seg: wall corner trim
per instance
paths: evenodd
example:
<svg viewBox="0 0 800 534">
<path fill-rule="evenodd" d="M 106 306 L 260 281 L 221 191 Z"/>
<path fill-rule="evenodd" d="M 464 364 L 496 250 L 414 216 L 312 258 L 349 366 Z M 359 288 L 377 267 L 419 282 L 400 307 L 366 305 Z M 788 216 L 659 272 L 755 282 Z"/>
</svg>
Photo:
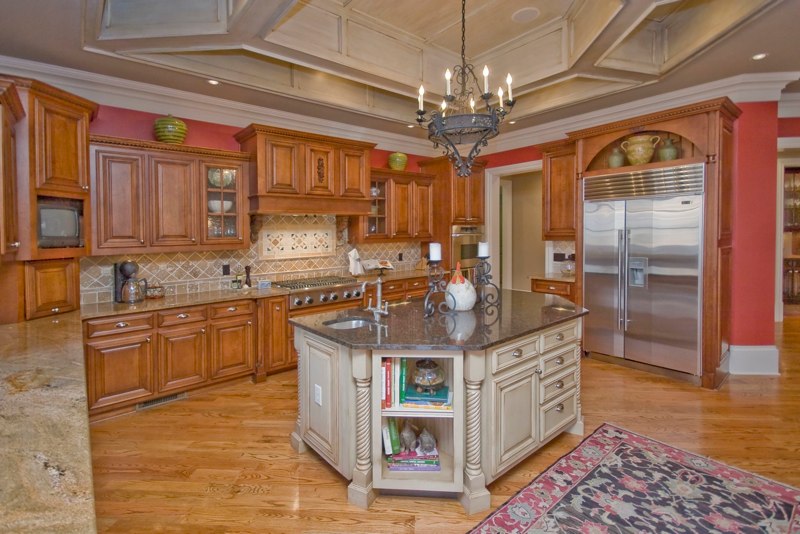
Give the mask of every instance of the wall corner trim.
<svg viewBox="0 0 800 534">
<path fill-rule="evenodd" d="M 776 376 L 780 375 L 779 368 L 779 352 L 776 346 L 772 345 L 754 346 L 741 346 L 731 345 L 730 350 L 729 371 L 731 375 L 763 375 Z"/>
</svg>

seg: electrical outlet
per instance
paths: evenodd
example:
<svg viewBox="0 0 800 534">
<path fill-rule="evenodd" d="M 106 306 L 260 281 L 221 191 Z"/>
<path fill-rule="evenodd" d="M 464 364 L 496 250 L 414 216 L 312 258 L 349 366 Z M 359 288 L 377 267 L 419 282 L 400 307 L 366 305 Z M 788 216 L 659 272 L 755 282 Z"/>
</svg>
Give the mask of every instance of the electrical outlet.
<svg viewBox="0 0 800 534">
<path fill-rule="evenodd" d="M 562 262 L 566 260 L 566 255 L 563 253 L 554 253 L 553 256 L 553 261 L 558 262 Z"/>
<path fill-rule="evenodd" d="M 403 253 L 401 252 L 399 253 L 398 254 L 398 261 L 403 261 Z"/>
<path fill-rule="evenodd" d="M 320 385 L 316 384 L 314 386 L 314 401 L 317 405 L 322 406 L 322 389 Z"/>
<path fill-rule="evenodd" d="M 228 264 L 223 264 L 222 267 L 222 272 L 223 276 L 228 275 L 230 275 L 230 265 Z"/>
</svg>

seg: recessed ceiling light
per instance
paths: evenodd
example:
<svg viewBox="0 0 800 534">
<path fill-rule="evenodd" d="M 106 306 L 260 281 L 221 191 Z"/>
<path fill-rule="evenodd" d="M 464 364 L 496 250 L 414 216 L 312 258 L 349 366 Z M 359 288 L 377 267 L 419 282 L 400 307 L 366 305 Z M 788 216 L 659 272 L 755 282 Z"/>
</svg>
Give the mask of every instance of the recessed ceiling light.
<svg viewBox="0 0 800 534">
<path fill-rule="evenodd" d="M 752 56 L 752 59 L 757 61 L 765 58 L 769 55 L 766 53 L 758 53 Z"/>
<path fill-rule="evenodd" d="M 218 80 L 210 79 L 206 81 L 211 85 L 215 85 L 213 86 L 220 85 L 220 83 Z"/>
<path fill-rule="evenodd" d="M 540 16 L 540 10 L 534 7 L 526 7 L 521 9 L 520 9 L 512 14 L 511 19 L 513 22 L 520 23 L 527 23 L 531 22 L 536 19 Z"/>
</svg>

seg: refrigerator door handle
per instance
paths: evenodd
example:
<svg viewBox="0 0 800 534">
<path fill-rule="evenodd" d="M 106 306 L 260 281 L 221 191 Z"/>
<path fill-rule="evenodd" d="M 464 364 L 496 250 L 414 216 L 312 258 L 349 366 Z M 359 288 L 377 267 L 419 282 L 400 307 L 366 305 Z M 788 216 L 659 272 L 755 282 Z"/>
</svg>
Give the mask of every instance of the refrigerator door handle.
<svg viewBox="0 0 800 534">
<path fill-rule="evenodd" d="M 627 229 L 625 232 L 624 247 L 624 261 L 623 266 L 624 276 L 623 301 L 624 303 L 622 307 L 623 310 L 622 315 L 622 330 L 627 332 L 629 323 L 630 321 L 628 317 L 628 291 L 629 277 L 628 266 L 630 261 L 629 254 L 631 230 Z"/>
<path fill-rule="evenodd" d="M 626 253 L 625 230 L 618 230 L 618 259 L 617 274 L 618 278 L 617 283 L 618 300 L 617 311 L 618 330 L 624 330 L 625 326 L 624 322 L 626 313 L 625 310 L 625 300 L 626 276 L 625 259 Z"/>
</svg>

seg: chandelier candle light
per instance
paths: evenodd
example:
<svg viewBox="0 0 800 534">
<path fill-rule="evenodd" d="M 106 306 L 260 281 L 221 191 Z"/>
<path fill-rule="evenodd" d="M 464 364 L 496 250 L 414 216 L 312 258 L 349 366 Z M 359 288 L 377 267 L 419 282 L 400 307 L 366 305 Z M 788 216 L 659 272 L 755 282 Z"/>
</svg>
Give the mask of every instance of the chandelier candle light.
<svg viewBox="0 0 800 534">
<path fill-rule="evenodd" d="M 461 64 L 454 66 L 452 72 L 448 68 L 445 73 L 446 89 L 440 110 L 434 109 L 427 118 L 424 106 L 424 86 L 420 85 L 418 96 L 417 122 L 428 130 L 428 137 L 436 148 L 442 145 L 446 154 L 453 163 L 458 175 L 464 177 L 471 175 L 471 168 L 482 147 L 487 146 L 488 140 L 498 135 L 498 126 L 508 112 L 514 107 L 515 101 L 512 96 L 512 78 L 509 73 L 506 78 L 507 96 L 505 100 L 502 86 L 498 90 L 497 107 L 492 107 L 491 100 L 494 95 L 489 89 L 489 70 L 487 65 L 483 69 L 483 92 L 478 95 L 486 107 L 480 112 L 476 111 L 475 93 L 481 89 L 472 64 L 467 64 L 465 53 L 465 6 L 466 0 L 462 0 Z M 458 145 L 471 146 L 465 158 L 459 151 Z M 457 85 L 455 91 L 451 91 L 451 81 L 454 77 Z"/>
</svg>

